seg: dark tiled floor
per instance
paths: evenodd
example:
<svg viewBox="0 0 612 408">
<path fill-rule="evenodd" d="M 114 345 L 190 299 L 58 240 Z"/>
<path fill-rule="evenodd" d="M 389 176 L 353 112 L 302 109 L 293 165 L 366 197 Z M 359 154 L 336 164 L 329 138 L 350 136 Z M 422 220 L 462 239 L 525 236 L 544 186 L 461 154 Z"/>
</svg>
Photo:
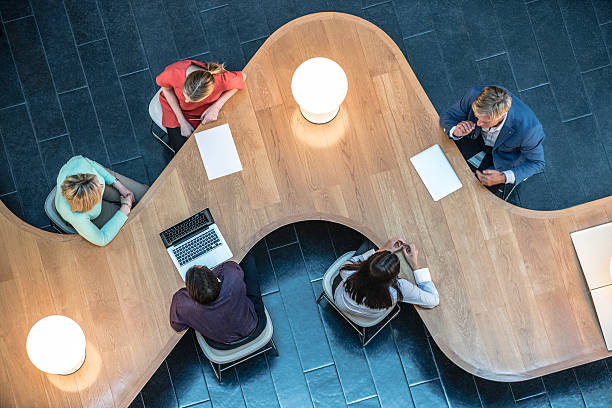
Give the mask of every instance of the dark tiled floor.
<svg viewBox="0 0 612 408">
<path fill-rule="evenodd" d="M 223 61 L 232 69 L 241 69 L 272 31 L 298 16 L 319 11 L 343 11 L 369 19 L 388 33 L 403 51 L 438 112 L 442 112 L 473 84 L 500 83 L 531 105 L 545 127 L 547 170 L 519 186 L 512 200 L 523 207 L 539 209 L 563 208 L 612 194 L 612 65 L 612 2 L 608 0 L 430 0 L 398 1 L 352 0 L 1 0 L 0 77 L 4 86 L 0 103 L 0 198 L 14 213 L 40 228 L 49 225 L 41 204 L 52 186 L 58 169 L 71 155 L 82 154 L 142 182 L 152 183 L 171 157 L 149 134 L 148 102 L 156 90 L 154 79 L 167 64 L 182 58 Z M 302 223 L 280 229 L 254 247 L 267 306 L 273 318 L 281 358 L 265 356 L 235 370 L 219 386 L 189 332 L 135 400 L 133 406 L 238 407 L 242 406 L 335 407 L 349 403 L 355 407 L 404 406 L 494 406 L 611 407 L 612 403 L 611 361 L 601 361 L 523 383 L 503 384 L 476 379 L 451 363 L 427 336 L 418 315 L 408 306 L 398 321 L 363 351 L 352 334 L 328 307 L 314 305 L 322 273 L 337 255 L 354 248 L 361 242 L 361 236 L 336 224 Z"/>
</svg>

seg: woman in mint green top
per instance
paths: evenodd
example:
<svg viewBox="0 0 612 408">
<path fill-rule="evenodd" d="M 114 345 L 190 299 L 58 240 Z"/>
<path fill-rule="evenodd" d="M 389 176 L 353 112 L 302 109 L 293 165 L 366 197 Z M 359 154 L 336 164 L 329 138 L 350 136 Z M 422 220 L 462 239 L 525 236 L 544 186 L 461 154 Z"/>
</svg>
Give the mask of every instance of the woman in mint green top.
<svg viewBox="0 0 612 408">
<path fill-rule="evenodd" d="M 95 245 L 102 246 L 107 244 L 114 238 L 126 221 L 135 200 L 134 193 L 123 185 L 117 176 L 96 162 L 81 156 L 74 156 L 60 170 L 57 179 L 57 186 L 55 198 L 55 205 L 58 212 L 63 219 L 73 226 L 76 231 L 87 240 Z M 142 195 L 146 189 L 144 185 L 142 189 Z"/>
</svg>

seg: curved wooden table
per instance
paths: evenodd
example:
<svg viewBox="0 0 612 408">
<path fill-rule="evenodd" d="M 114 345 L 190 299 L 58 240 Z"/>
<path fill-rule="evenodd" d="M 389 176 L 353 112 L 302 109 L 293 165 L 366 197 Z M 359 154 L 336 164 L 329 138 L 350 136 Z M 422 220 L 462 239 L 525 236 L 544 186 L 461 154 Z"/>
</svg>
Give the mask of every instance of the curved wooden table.
<svg viewBox="0 0 612 408">
<path fill-rule="evenodd" d="M 560 211 L 540 212 L 516 208 L 494 197 L 478 184 L 454 144 L 442 134 L 435 111 L 399 49 L 384 32 L 360 18 L 336 13 L 321 13 L 300 18 L 275 31 L 247 65 L 248 86 L 226 105 L 217 124 L 229 122 L 245 171 L 208 182 L 193 137 L 184 146 L 147 193 L 115 240 L 105 248 L 94 247 L 77 236 L 55 235 L 30 227 L 0 205 L 0 309 L 4 318 L 0 335 L 0 406 L 127 406 L 179 340 L 167 322 L 171 294 L 183 285 L 157 233 L 202 208 L 209 207 L 238 260 L 260 239 L 281 225 L 307 219 L 324 219 L 342 223 L 358 230 L 380 245 L 388 236 L 399 235 L 417 243 L 442 297 L 440 306 L 432 310 L 417 309 L 437 344 L 460 367 L 480 377 L 505 381 L 527 379 L 608 356 L 570 239 L 569 232 L 612 220 L 612 197 Z M 312 125 L 302 118 L 289 90 L 292 73 L 301 62 L 316 55 L 335 59 L 347 73 L 350 90 L 337 118 L 325 126 Z M 30 327 L 44 315 L 64 314 L 79 322 L 87 337 L 87 358 L 81 370 L 70 376 L 45 375 L 33 367 L 26 355 L 25 340 Z M 433 202 L 408 160 L 411 156 L 435 143 L 440 143 L 465 187 L 438 202 Z"/>
</svg>

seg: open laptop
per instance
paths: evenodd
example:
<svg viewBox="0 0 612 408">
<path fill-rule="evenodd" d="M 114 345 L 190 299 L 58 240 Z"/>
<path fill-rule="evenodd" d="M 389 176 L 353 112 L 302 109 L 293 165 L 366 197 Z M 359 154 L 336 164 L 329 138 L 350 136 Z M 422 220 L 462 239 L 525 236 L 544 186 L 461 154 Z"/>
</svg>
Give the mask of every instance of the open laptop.
<svg viewBox="0 0 612 408">
<path fill-rule="evenodd" d="M 202 265 L 211 268 L 229 259 L 234 256 L 214 221 L 208 207 L 160 233 L 161 238 L 169 254 L 184 281 L 187 270 L 194 265 Z"/>
</svg>

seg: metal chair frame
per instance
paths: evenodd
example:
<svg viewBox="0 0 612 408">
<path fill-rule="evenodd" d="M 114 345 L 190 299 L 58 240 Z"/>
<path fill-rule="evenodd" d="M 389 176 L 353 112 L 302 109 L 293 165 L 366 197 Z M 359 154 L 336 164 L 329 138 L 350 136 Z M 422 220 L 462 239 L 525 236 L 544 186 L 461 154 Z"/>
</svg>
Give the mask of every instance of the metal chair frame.
<svg viewBox="0 0 612 408">
<path fill-rule="evenodd" d="M 362 348 L 368 345 L 380 331 L 381 331 L 396 317 L 397 317 L 401 310 L 399 304 L 395 305 L 393 310 L 383 319 L 384 323 L 378 329 L 375 333 L 369 336 L 367 335 L 367 331 L 368 327 L 363 327 L 356 324 L 347 317 L 335 304 L 333 300 L 328 297 L 324 290 L 323 291 L 316 301 L 318 305 L 324 297 L 330 305 L 340 314 L 358 334 L 360 342 Z"/>
<path fill-rule="evenodd" d="M 162 139 L 163 135 L 161 136 L 157 135 L 153 130 L 155 122 L 152 119 L 150 127 L 150 133 L 161 143 L 167 148 L 174 154 L 176 153 L 174 149 L 171 147 Z M 168 134 L 164 132 L 164 136 Z"/>
<path fill-rule="evenodd" d="M 266 352 L 272 349 L 276 357 L 280 355 L 272 337 L 269 342 L 261 349 L 251 354 L 229 364 L 225 364 L 213 363 L 210 359 L 208 360 L 219 383 L 223 382 L 222 381 L 222 372 L 232 368 L 248 360 Z"/>
</svg>

